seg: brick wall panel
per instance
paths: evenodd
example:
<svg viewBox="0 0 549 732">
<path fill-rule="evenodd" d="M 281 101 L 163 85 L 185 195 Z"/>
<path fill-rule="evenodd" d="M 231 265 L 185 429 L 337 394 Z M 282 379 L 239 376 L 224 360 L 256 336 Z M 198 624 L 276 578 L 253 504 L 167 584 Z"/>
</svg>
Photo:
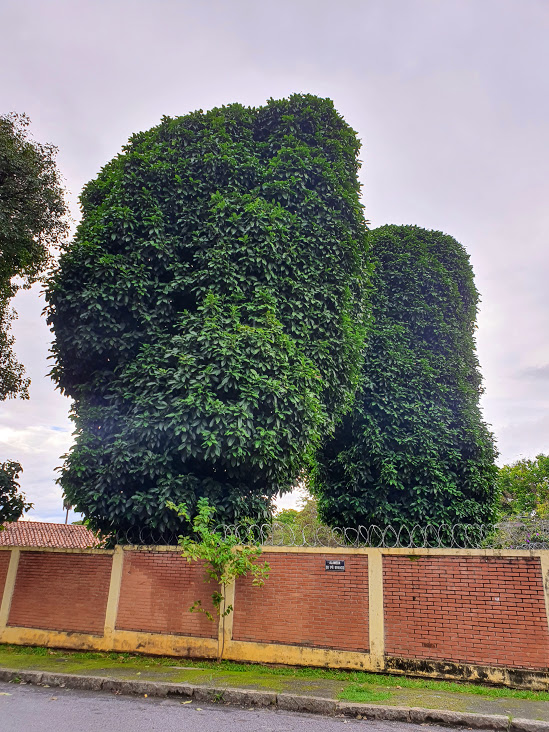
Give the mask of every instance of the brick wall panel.
<svg viewBox="0 0 549 732">
<path fill-rule="evenodd" d="M 410 658 L 444 660 L 466 663 L 539 669 L 549 667 L 549 636 L 539 557 L 414 556 L 384 556 L 385 641 L 387 654 Z"/>
<path fill-rule="evenodd" d="M 98 635 L 103 634 L 112 562 L 112 555 L 87 555 L 25 551 L 21 553 L 9 618 L 8 625 L 13 626 L 88 633 Z"/>
<path fill-rule="evenodd" d="M 0 551 L 0 604 L 2 600 L 4 587 L 11 556 L 11 551 Z"/>
<path fill-rule="evenodd" d="M 177 552 L 157 552 L 131 551 L 125 553 L 117 623 L 116 628 L 122 630 L 184 635 L 213 638 L 217 637 L 217 622 L 208 620 L 202 612 L 189 613 L 190 606 L 197 600 L 202 600 L 202 606 L 213 613 L 211 595 L 216 589 L 215 583 L 204 582 L 205 573 L 203 567 L 198 563 L 189 563 Z"/>
<path fill-rule="evenodd" d="M 286 554 L 265 552 L 262 556 L 270 565 L 270 576 L 262 587 L 253 587 L 249 578 L 242 578 L 237 581 L 235 599 L 235 614 L 233 622 L 233 640 L 310 646 L 355 651 L 367 651 L 369 647 L 368 628 L 368 564 L 366 555 L 301 554 L 290 553 Z M 325 572 L 325 559 L 345 559 L 345 572 Z"/>
</svg>

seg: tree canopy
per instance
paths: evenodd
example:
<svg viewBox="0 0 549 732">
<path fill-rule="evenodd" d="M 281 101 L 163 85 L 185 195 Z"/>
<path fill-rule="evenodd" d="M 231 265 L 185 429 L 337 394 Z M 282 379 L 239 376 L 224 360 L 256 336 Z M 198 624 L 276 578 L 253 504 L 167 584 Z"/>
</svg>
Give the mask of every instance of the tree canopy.
<svg viewBox="0 0 549 732">
<path fill-rule="evenodd" d="M 384 226 L 368 234 L 373 267 L 371 303 L 374 324 L 366 350 L 362 384 L 353 412 L 346 417 L 321 452 L 314 482 L 321 517 L 333 526 L 483 523 L 493 519 L 496 470 L 494 439 L 482 420 L 479 404 L 481 381 L 475 349 L 474 335 L 478 297 L 468 256 L 462 246 L 449 235 L 412 226 Z"/>
<path fill-rule="evenodd" d="M 133 136 L 122 152 L 82 191 L 82 220 L 74 240 L 61 257 L 47 294 L 50 322 L 55 333 L 53 377 L 64 392 L 73 398 L 77 440 L 64 466 L 61 483 L 68 500 L 88 517 L 91 527 L 106 533 L 119 530 L 137 538 L 142 527 L 155 531 L 157 537 L 180 529 L 178 516 L 165 508 L 168 500 L 186 505 L 191 515 L 201 495 L 209 499 L 220 521 L 230 522 L 246 515 L 260 520 L 269 515 L 273 496 L 290 488 L 319 443 L 352 400 L 360 373 L 366 318 L 366 234 L 357 179 L 359 141 L 329 101 L 308 95 L 295 95 L 254 109 L 237 104 L 175 118 L 164 118 L 159 126 Z"/>
<path fill-rule="evenodd" d="M 25 114 L 0 115 L 0 400 L 17 396 L 27 398 L 29 381 L 24 375 L 24 368 L 17 360 L 13 351 L 14 339 L 10 332 L 10 325 L 15 315 L 8 304 L 18 289 L 34 282 L 51 259 L 52 247 L 59 245 L 67 230 L 66 209 L 64 194 L 55 160 L 56 148 L 48 144 L 41 144 L 31 139 L 28 133 L 29 119 Z"/>
</svg>

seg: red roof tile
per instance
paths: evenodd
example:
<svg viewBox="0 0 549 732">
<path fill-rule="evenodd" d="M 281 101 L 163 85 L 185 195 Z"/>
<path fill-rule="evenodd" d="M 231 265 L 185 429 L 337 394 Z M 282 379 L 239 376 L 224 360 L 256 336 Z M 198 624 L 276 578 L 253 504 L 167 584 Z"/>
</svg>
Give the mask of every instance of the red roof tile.
<svg viewBox="0 0 549 732">
<path fill-rule="evenodd" d="M 0 546 L 25 546 L 71 548 L 85 548 L 96 545 L 97 541 L 92 531 L 82 525 L 60 524 L 29 521 L 5 522 L 3 530 L 0 530 Z"/>
</svg>

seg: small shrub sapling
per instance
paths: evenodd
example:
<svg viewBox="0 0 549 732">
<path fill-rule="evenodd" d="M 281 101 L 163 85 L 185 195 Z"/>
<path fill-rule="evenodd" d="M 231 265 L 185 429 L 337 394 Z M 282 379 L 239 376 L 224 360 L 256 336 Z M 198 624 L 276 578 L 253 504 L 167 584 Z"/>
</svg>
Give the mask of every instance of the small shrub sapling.
<svg viewBox="0 0 549 732">
<path fill-rule="evenodd" d="M 210 505 L 207 498 L 201 497 L 197 503 L 197 512 L 192 519 L 187 506 L 183 504 L 176 505 L 168 501 L 167 506 L 192 525 L 193 535 L 179 536 L 179 545 L 187 561 L 203 561 L 208 583 L 213 580 L 218 588 L 211 595 L 213 605 L 215 609 L 215 615 L 202 606 L 201 600 L 197 600 L 190 606 L 190 612 L 202 612 L 212 622 L 216 617 L 222 621 L 221 638 L 218 648 L 218 662 L 223 658 L 225 634 L 225 619 L 233 610 L 232 604 L 227 604 L 227 587 L 233 583 L 237 577 L 252 575 L 252 585 L 262 586 L 269 575 L 270 567 L 266 562 L 260 563 L 255 562 L 262 552 L 261 546 L 252 544 L 242 545 L 238 536 L 224 536 L 214 527 L 213 519 L 216 509 Z"/>
</svg>

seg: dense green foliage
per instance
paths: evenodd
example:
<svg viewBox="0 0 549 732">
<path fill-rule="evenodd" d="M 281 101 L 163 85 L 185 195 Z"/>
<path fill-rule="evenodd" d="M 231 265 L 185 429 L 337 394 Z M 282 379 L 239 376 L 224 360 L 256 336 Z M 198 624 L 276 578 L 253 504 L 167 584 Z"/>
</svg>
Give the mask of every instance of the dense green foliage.
<svg viewBox="0 0 549 732">
<path fill-rule="evenodd" d="M 502 518 L 524 515 L 542 518 L 549 518 L 549 456 L 540 453 L 535 459 L 522 459 L 499 469 L 497 483 L 500 500 L 500 513 Z"/>
<path fill-rule="evenodd" d="M 18 475 L 22 470 L 20 463 L 11 461 L 0 463 L 0 527 L 6 522 L 17 521 L 21 516 L 25 512 L 32 508 L 33 504 L 27 502 L 24 494 L 19 491 Z"/>
<path fill-rule="evenodd" d="M 17 396 L 28 398 L 28 380 L 24 375 L 24 368 L 16 359 L 13 350 L 14 339 L 10 332 L 10 325 L 15 315 L 8 304 L 20 287 L 30 285 L 44 269 L 50 259 L 52 246 L 58 245 L 66 232 L 66 209 L 64 195 L 55 161 L 56 147 L 40 144 L 29 138 L 27 128 L 30 120 L 24 115 L 11 114 L 0 117 L 0 400 Z"/>
<path fill-rule="evenodd" d="M 362 389 L 352 414 L 337 428 L 336 437 L 323 448 L 314 486 L 323 520 L 338 526 L 489 522 L 493 515 L 496 470 L 493 437 L 483 422 L 479 407 L 481 382 L 475 350 L 474 333 L 478 298 L 468 257 L 461 245 L 448 235 L 411 226 L 384 226 L 368 234 L 374 266 L 371 301 L 374 324 L 365 357 Z"/>
<path fill-rule="evenodd" d="M 358 195 L 358 140 L 327 99 L 299 95 L 255 109 L 234 105 L 163 121 L 157 128 L 135 135 L 120 154 L 85 188 L 81 198 L 83 218 L 72 246 L 65 252 L 48 289 L 49 319 L 55 332 L 53 375 L 61 389 L 73 398 L 77 438 L 60 479 L 68 500 L 88 517 L 93 528 L 106 532 L 144 527 L 167 534 L 180 529 L 176 515 L 165 508 L 167 500 L 187 505 L 192 516 L 199 497 L 208 497 L 223 523 L 247 516 L 261 520 L 270 514 L 272 496 L 291 487 L 313 450 L 351 400 L 360 374 L 365 317 L 365 227 Z"/>
</svg>

